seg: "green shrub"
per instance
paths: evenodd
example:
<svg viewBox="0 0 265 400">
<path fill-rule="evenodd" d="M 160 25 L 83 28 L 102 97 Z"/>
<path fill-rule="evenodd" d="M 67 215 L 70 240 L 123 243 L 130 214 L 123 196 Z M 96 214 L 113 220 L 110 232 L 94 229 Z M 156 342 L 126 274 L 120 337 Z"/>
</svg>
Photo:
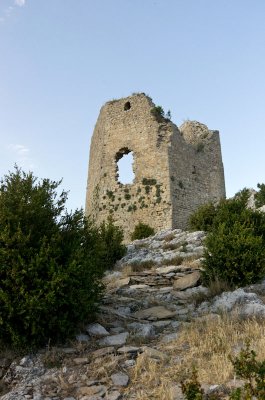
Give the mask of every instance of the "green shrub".
<svg viewBox="0 0 265 400">
<path fill-rule="evenodd" d="M 246 381 L 244 388 L 240 389 L 233 393 L 233 398 L 230 399 L 244 399 L 248 396 L 250 396 L 246 398 L 252 398 L 252 396 L 256 396 L 256 399 L 261 400 L 265 400 L 265 360 L 261 361 L 257 361 L 256 357 L 256 353 L 250 349 L 249 343 L 247 343 L 245 348 L 242 349 L 238 357 L 233 358 L 231 357 L 230 359 L 233 365 L 236 375 Z M 235 395 L 239 396 L 241 397 L 236 397 Z"/>
<path fill-rule="evenodd" d="M 210 230 L 213 224 L 213 220 L 216 215 L 216 209 L 213 203 L 208 203 L 198 208 L 198 210 L 191 215 L 189 221 L 189 226 L 191 230 L 198 231 L 196 230 L 208 231 Z"/>
<path fill-rule="evenodd" d="M 157 115 L 157 114 L 163 117 L 165 116 L 165 113 L 162 107 L 163 106 L 155 106 L 151 109 L 151 113 L 155 115 Z"/>
<path fill-rule="evenodd" d="M 105 271 L 105 270 L 113 268 L 117 260 L 121 258 L 125 255 L 126 251 L 126 246 L 122 244 L 123 238 L 124 238 L 123 231 L 119 227 L 114 225 L 114 222 L 110 215 L 106 223 L 105 221 L 100 225 L 99 232 L 99 237 L 101 250 L 100 255 L 101 266 L 101 270 Z"/>
<path fill-rule="evenodd" d="M 204 243 L 205 247 L 202 276 L 203 282 L 207 285 L 212 281 L 217 279 L 229 282 L 233 286 L 242 286 L 256 282 L 265 276 L 265 250 L 263 238 L 255 234 L 255 230 L 252 224 L 243 223 L 237 221 L 230 227 L 227 223 L 222 223 L 210 233 L 208 235 Z"/>
<path fill-rule="evenodd" d="M 181 382 L 181 388 L 182 392 L 184 395 L 186 400 L 203 400 L 204 391 L 203 390 L 200 383 L 199 384 L 197 370 L 193 368 L 191 376 L 192 377 L 184 382 Z"/>
<path fill-rule="evenodd" d="M 141 239 L 154 235 L 155 232 L 153 228 L 146 224 L 139 222 L 135 227 L 135 228 L 132 234 L 131 233 L 131 238 L 132 240 Z"/>
<path fill-rule="evenodd" d="M 238 378 L 245 379 L 244 387 L 235 389 L 230 393 L 229 400 L 250 400 L 255 398 L 257 400 L 265 400 L 265 360 L 261 361 L 257 361 L 256 354 L 253 350 L 250 350 L 249 343 L 247 343 L 245 348 L 241 349 L 239 356 L 234 358 L 230 356 L 230 360 L 233 365 L 235 374 Z M 181 383 L 181 388 L 186 400 L 216 400 L 220 400 L 224 397 L 215 393 L 205 395 L 198 378 L 197 372 L 196 368 L 193 368 L 191 377 L 184 382 Z"/>
<path fill-rule="evenodd" d="M 102 294 L 101 278 L 103 266 L 107 260 L 113 260 L 120 255 L 114 248 L 113 242 L 120 239 L 119 235 L 112 241 L 108 239 L 110 230 L 109 226 L 99 232 L 90 221 L 85 218 L 81 209 L 69 214 L 65 209 L 67 192 L 56 193 L 61 182 L 54 182 L 47 179 L 39 181 L 31 173 L 25 173 L 16 167 L 14 172 L 10 173 L 3 178 L 0 183 L 0 341 L 11 345 L 32 347 L 63 340 L 75 333 L 79 323 L 85 322 L 92 318 L 97 308 L 98 302 Z"/>
<path fill-rule="evenodd" d="M 249 190 L 245 188 L 237 193 L 234 198 L 225 200 L 226 199 L 221 200 L 216 206 L 211 202 L 200 206 L 190 217 L 189 222 L 189 227 L 193 230 L 197 230 L 210 231 L 216 227 L 221 223 L 226 222 L 226 223 L 230 222 L 230 226 L 231 225 L 240 218 L 242 221 L 242 214 L 246 211 L 249 195 Z"/>
<path fill-rule="evenodd" d="M 204 284 L 209 285 L 210 282 L 217 280 L 229 282 L 233 286 L 241 286 L 256 282 L 264 277 L 265 271 L 265 214 L 247 208 L 247 204 L 249 196 L 249 189 L 244 189 L 232 199 L 222 200 L 216 207 L 212 204 L 205 205 L 199 208 L 190 218 L 190 226 L 194 229 L 198 229 L 205 230 L 209 232 L 204 243 L 205 247 L 204 260 L 203 264 L 204 268 L 202 276 Z"/>
<path fill-rule="evenodd" d="M 260 190 L 254 195 L 255 202 L 255 206 L 258 208 L 263 206 L 264 204 L 265 206 L 265 184 L 257 184 L 257 186 Z"/>
<path fill-rule="evenodd" d="M 157 184 L 157 180 L 153 178 L 143 178 L 142 180 L 142 184 L 144 185 L 148 185 L 148 186 L 152 185 L 156 185 Z"/>
</svg>

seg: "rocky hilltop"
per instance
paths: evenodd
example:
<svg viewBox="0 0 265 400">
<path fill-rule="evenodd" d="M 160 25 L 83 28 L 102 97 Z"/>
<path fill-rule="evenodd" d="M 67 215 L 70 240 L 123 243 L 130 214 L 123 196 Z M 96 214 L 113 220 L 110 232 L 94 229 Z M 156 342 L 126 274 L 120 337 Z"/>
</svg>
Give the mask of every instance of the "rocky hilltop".
<svg viewBox="0 0 265 400">
<path fill-rule="evenodd" d="M 61 399 L 68 400 L 166 399 L 171 400 L 183 399 L 180 387 L 180 380 L 185 378 L 188 364 L 197 359 L 196 347 L 200 347 L 200 340 L 193 348 L 188 339 L 194 337 L 193 325 L 198 327 L 202 340 L 206 326 L 221 332 L 223 324 L 221 315 L 232 316 L 242 328 L 243 322 L 254 316 L 265 317 L 264 293 L 265 283 L 216 295 L 201 285 L 200 276 L 205 232 L 185 232 L 177 229 L 163 231 L 149 238 L 135 241 L 127 246 L 127 254 L 116 266 L 114 271 L 107 272 L 104 278 L 106 292 L 97 317 L 97 322 L 83 327 L 81 331 L 77 333 L 76 340 L 61 347 L 41 349 L 37 354 L 30 354 L 14 358 L 8 353 L 0 357 L 0 391 L 2 400 L 57 400 Z M 219 374 L 216 378 L 204 377 L 204 387 L 206 392 L 217 392 L 225 397 L 232 386 L 243 384 L 226 376 L 226 385 L 220 383 Z M 242 346 L 240 334 L 237 334 L 238 342 L 232 343 L 235 348 Z"/>
</svg>

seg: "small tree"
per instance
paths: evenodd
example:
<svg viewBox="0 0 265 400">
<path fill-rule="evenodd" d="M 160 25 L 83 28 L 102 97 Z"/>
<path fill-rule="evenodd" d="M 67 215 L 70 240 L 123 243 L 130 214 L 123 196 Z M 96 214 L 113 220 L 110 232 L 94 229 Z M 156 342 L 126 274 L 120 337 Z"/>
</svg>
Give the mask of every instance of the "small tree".
<svg viewBox="0 0 265 400">
<path fill-rule="evenodd" d="M 147 224 L 146 224 L 139 222 L 135 227 L 135 228 L 132 234 L 131 233 L 131 238 L 132 240 L 141 239 L 154 235 L 155 232 L 154 229 Z"/>
<path fill-rule="evenodd" d="M 205 283 L 218 279 L 224 280 L 235 286 L 242 286 L 260 281 L 265 273 L 265 215 L 259 212 L 246 208 L 247 199 L 244 191 L 241 196 L 220 203 L 217 209 L 210 232 L 205 241 L 204 267 L 203 278 Z"/>
<path fill-rule="evenodd" d="M 190 216 L 189 221 L 189 225 L 190 229 L 195 230 L 193 231 L 200 230 L 207 231 L 211 230 L 213 223 L 214 218 L 216 215 L 216 209 L 213 203 L 209 203 L 204 205 L 203 205 L 195 212 Z"/>
<path fill-rule="evenodd" d="M 107 269 L 111 269 L 115 266 L 116 261 L 124 256 L 126 252 L 126 247 L 122 243 L 124 237 L 123 232 L 119 227 L 114 225 L 114 222 L 111 216 L 107 220 L 107 222 L 104 221 L 99 228 L 99 234 L 101 249 L 101 268 L 103 271 Z"/>
<path fill-rule="evenodd" d="M 255 201 L 255 204 L 256 208 L 263 207 L 261 206 L 265 205 L 265 184 L 259 184 L 258 182 L 257 186 L 260 190 L 256 193 L 254 197 Z"/>
<path fill-rule="evenodd" d="M 217 279 L 228 282 L 234 286 L 242 286 L 256 282 L 264 276 L 265 272 L 265 255 L 264 240 L 259 236 L 255 234 L 255 229 L 253 225 L 236 221 L 231 227 L 224 223 L 221 224 L 210 233 L 208 235 L 205 241 L 205 249 L 203 265 L 204 269 L 202 275 L 204 283 L 207 284 Z"/>
<path fill-rule="evenodd" d="M 100 280 L 102 275 L 102 266 L 107 260 L 111 263 L 121 255 L 120 243 L 122 235 L 110 223 L 101 227 L 100 231 L 85 217 L 80 209 L 70 214 L 65 210 L 66 192 L 57 193 L 60 183 L 44 179 L 40 181 L 31 173 L 25 173 L 15 166 L 15 171 L 8 174 L 0 181 L 0 340 L 6 343 L 22 346 L 37 346 L 52 341 L 64 340 L 77 330 L 78 324 L 93 318 L 97 305 L 102 293 L 102 285 Z"/>
</svg>

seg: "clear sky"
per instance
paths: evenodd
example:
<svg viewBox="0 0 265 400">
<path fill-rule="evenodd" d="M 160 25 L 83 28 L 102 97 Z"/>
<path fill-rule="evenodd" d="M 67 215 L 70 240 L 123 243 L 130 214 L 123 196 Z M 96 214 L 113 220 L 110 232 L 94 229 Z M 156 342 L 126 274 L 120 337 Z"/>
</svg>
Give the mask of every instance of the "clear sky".
<svg viewBox="0 0 265 400">
<path fill-rule="evenodd" d="M 101 106 L 108 100 L 127 96 L 135 92 L 144 92 L 166 110 L 170 109 L 173 122 L 180 126 L 185 119 L 197 120 L 220 132 L 228 198 L 244 187 L 255 187 L 258 182 L 265 182 L 265 103 L 265 0 L 0 0 L 0 177 L 9 171 L 16 163 L 25 170 L 32 170 L 36 176 L 56 180 L 63 178 L 62 188 L 70 191 L 68 209 L 84 207 L 90 140 Z"/>
</svg>

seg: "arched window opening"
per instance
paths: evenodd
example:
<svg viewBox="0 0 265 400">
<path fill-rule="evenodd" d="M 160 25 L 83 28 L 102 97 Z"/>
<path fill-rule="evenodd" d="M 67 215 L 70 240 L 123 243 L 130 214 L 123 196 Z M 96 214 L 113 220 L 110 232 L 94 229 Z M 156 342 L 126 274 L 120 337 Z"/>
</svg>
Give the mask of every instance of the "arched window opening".
<svg viewBox="0 0 265 400">
<path fill-rule="evenodd" d="M 131 108 L 131 105 L 129 101 L 125 103 L 124 106 L 124 110 L 127 111 Z"/>
<path fill-rule="evenodd" d="M 124 148 L 119 151 L 116 155 L 117 171 L 116 177 L 118 182 L 122 184 L 132 184 L 135 177 L 135 175 L 133 169 L 133 165 L 134 161 L 133 152 L 127 148 Z"/>
</svg>

